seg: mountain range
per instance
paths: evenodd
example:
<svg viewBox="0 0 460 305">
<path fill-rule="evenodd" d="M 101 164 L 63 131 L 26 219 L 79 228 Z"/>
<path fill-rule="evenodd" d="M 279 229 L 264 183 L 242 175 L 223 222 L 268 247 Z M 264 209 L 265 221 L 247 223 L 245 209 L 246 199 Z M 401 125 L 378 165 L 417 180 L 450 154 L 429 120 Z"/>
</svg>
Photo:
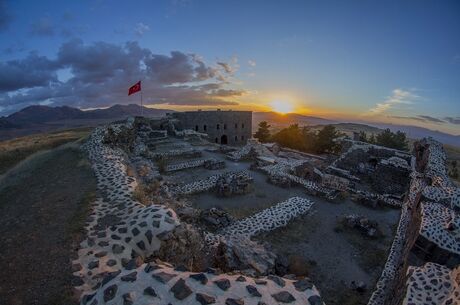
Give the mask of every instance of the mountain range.
<svg viewBox="0 0 460 305">
<path fill-rule="evenodd" d="M 126 105 L 121 105 L 117 104 L 108 108 L 102 109 L 86 110 L 86 111 L 67 106 L 53 107 L 38 105 L 29 106 L 6 117 L 0 117 L 0 140 L 3 140 L 35 133 L 45 132 L 67 128 L 94 126 L 111 121 L 122 119 L 132 116 L 137 116 L 142 115 L 148 117 L 160 117 L 169 112 L 173 112 L 172 110 L 148 108 L 134 104 Z"/>
<path fill-rule="evenodd" d="M 66 106 L 54 107 L 39 105 L 35 105 L 27 107 L 6 117 L 0 117 L 0 140 L 3 140 L 30 134 L 50 131 L 59 129 L 89 126 L 94 126 L 115 120 L 123 119 L 132 116 L 137 116 L 142 115 L 148 117 L 161 117 L 172 110 L 142 107 L 136 104 L 124 105 L 117 104 L 108 108 L 102 109 L 86 110 L 86 111 Z M 331 124 L 341 131 L 348 133 L 363 131 L 369 134 L 375 134 L 381 132 L 383 128 L 388 128 L 393 131 L 399 130 L 405 132 L 409 138 L 415 139 L 423 137 L 430 136 L 443 143 L 460 147 L 460 136 L 453 135 L 416 126 L 397 125 L 367 122 L 363 123 L 359 122 L 346 123 L 319 117 L 303 115 L 295 113 L 282 114 L 274 112 L 253 112 L 253 128 L 255 132 L 257 125 L 262 121 L 266 121 L 276 128 L 282 128 L 292 124 L 307 125 L 317 127 L 322 125 Z"/>
</svg>

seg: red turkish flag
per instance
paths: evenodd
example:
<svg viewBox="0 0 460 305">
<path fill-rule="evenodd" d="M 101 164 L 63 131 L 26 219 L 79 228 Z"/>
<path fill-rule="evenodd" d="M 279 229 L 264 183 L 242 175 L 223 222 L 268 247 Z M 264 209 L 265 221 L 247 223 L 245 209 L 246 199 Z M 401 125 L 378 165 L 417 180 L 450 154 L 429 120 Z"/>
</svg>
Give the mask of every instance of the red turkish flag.
<svg viewBox="0 0 460 305">
<path fill-rule="evenodd" d="M 129 88 L 128 95 L 128 96 L 135 93 L 139 91 L 141 91 L 141 81 L 138 82 Z"/>
</svg>

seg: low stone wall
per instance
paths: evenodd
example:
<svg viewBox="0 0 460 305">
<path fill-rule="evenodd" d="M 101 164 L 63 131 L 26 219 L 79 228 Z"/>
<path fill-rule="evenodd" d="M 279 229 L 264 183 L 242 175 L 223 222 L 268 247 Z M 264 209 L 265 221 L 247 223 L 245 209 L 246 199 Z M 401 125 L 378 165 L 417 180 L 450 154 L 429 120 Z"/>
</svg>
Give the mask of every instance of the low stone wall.
<svg viewBox="0 0 460 305">
<path fill-rule="evenodd" d="M 454 188 L 447 175 L 445 164 L 445 154 L 441 144 L 431 139 L 423 139 L 414 145 L 416 149 L 417 163 L 412 163 L 411 185 L 409 193 L 403 204 L 401 216 L 396 235 L 385 267 L 368 304 L 372 305 L 427 304 L 455 304 L 451 301 L 460 297 L 454 280 L 446 278 L 442 279 L 442 268 L 428 264 L 423 267 L 409 267 L 409 256 L 418 236 L 428 239 L 439 247 L 454 253 L 458 253 L 459 238 L 455 239 L 454 235 L 447 230 L 449 219 L 456 214 L 453 208 L 449 209 L 448 206 L 453 207 L 456 200 L 454 191 L 452 197 L 444 195 L 436 197 L 440 200 L 447 197 L 451 198 L 450 204 L 444 205 L 427 201 L 423 199 L 440 193 L 432 192 L 433 188 L 440 190 L 450 190 Z M 437 288 L 441 282 L 446 282 L 443 289 Z M 424 172 L 417 172 L 417 168 Z M 447 288 L 448 294 L 444 292 Z"/>
<path fill-rule="evenodd" d="M 221 274 L 218 270 L 210 269 L 202 273 L 189 272 L 183 267 L 174 267 L 167 263 L 158 261 L 145 263 L 143 259 L 154 257 L 161 246 L 171 240 L 172 232 L 180 226 L 180 222 L 173 210 L 161 204 L 145 206 L 131 198 L 136 184 L 136 179 L 126 175 L 126 159 L 123 151 L 109 147 L 102 142 L 106 129 L 97 127 L 84 147 L 88 152 L 98 183 L 98 191 L 104 195 L 92 203 L 92 211 L 86 225 L 87 237 L 81 244 L 78 252 L 79 258 L 73 262 L 74 277 L 72 281 L 76 291 L 81 292 L 81 305 L 116 304 L 147 305 L 159 303 L 163 304 L 192 304 L 196 305 L 211 304 L 275 304 L 284 303 L 308 305 L 318 305 L 323 304 L 318 292 L 309 279 L 295 280 L 280 278 L 276 276 L 253 277 L 240 275 L 235 272 L 231 274 Z M 260 245 L 246 238 L 246 253 L 259 252 Z M 254 258 L 249 255 L 248 260 Z"/>
<path fill-rule="evenodd" d="M 177 195 L 188 195 L 195 194 L 211 190 L 212 188 L 216 187 L 216 184 L 221 177 L 225 175 L 228 176 L 239 176 L 248 180 L 252 180 L 252 178 L 247 171 L 240 171 L 238 172 L 229 172 L 222 174 L 218 174 L 210 176 L 204 179 L 200 180 L 174 188 L 172 192 Z"/>
</svg>

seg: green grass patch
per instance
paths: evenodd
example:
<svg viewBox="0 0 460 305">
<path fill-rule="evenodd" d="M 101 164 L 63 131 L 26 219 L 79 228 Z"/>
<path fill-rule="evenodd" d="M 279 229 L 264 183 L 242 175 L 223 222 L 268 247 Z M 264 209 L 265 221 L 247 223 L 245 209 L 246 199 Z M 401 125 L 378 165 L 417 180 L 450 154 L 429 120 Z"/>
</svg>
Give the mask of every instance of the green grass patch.
<svg viewBox="0 0 460 305">
<path fill-rule="evenodd" d="M 49 133 L 37 134 L 0 142 L 0 174 L 2 174 L 29 156 L 39 151 L 52 149 L 66 143 L 75 141 L 87 137 L 92 129 L 90 128 L 80 128 L 78 129 L 74 129 Z"/>
</svg>

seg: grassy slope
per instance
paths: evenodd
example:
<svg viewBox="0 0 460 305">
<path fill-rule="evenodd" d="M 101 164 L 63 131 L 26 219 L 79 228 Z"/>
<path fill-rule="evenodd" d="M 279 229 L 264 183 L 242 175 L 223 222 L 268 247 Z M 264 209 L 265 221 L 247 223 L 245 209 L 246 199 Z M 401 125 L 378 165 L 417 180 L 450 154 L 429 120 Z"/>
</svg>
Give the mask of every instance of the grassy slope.
<svg viewBox="0 0 460 305">
<path fill-rule="evenodd" d="M 72 282 L 71 260 L 75 258 L 78 245 L 84 236 L 83 227 L 88 214 L 90 203 L 95 199 L 96 181 L 89 163 L 84 153 L 80 151 L 77 144 L 67 144 L 58 148 L 34 154 L 7 173 L 0 184 L 0 245 L 0 258 L 0 304 L 35 304 L 39 305 L 76 304 L 76 300 L 72 296 Z"/>
<path fill-rule="evenodd" d="M 0 175 L 5 173 L 9 169 L 37 151 L 45 150 L 54 148 L 68 142 L 71 142 L 87 136 L 91 130 L 91 128 L 81 128 L 77 129 L 74 129 L 50 133 L 46 133 L 22 137 L 10 140 L 0 142 Z"/>
</svg>

